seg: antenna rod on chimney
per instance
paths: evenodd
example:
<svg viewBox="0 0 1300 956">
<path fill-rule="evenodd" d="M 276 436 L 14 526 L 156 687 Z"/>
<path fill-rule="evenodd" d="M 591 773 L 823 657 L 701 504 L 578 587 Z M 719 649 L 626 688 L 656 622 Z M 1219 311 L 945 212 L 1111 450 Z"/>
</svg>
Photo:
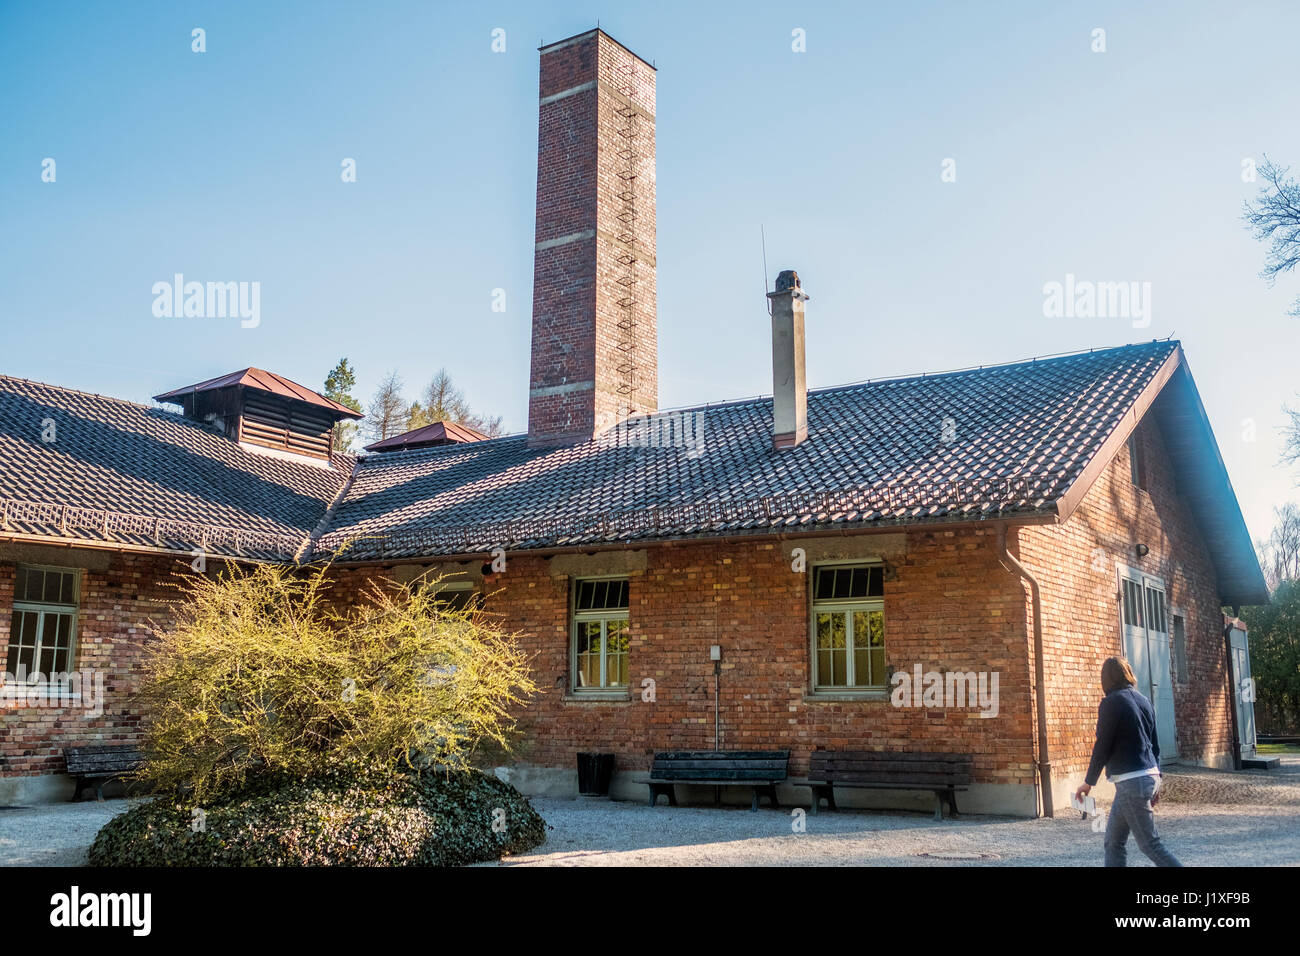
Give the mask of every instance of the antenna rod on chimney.
<svg viewBox="0 0 1300 956">
<path fill-rule="evenodd" d="M 760 223 L 760 229 L 764 279 L 764 287 L 765 299 L 768 293 L 767 278 L 766 252 L 765 247 L 765 235 L 764 226 Z M 767 298 L 767 308 L 770 317 L 772 311 L 771 300 Z"/>
</svg>

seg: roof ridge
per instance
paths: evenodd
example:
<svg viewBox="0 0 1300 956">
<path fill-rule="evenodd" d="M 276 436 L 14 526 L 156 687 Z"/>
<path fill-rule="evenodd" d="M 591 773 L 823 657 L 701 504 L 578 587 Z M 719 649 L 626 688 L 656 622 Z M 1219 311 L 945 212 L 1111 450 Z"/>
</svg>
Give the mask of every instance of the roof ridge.
<svg viewBox="0 0 1300 956">
<path fill-rule="evenodd" d="M 807 392 L 809 396 L 859 388 L 865 385 L 894 382 L 928 380 L 948 376 L 1025 366 L 1079 356 L 1151 347 L 1160 344 L 1176 347 L 1180 341 L 1170 337 L 1101 348 L 1089 348 L 1035 356 L 1027 358 L 939 371 L 883 376 L 834 385 L 809 388 Z M 662 414 L 732 408 L 748 405 L 769 403 L 773 400 L 770 392 L 758 395 L 693 404 L 664 407 L 645 413 L 644 417 L 651 418 Z M 365 456 L 369 459 L 381 454 L 390 459 L 395 455 L 403 455 L 415 452 L 431 452 L 437 449 L 426 447 L 413 449 L 397 448 Z M 526 438 L 527 431 L 507 435 L 496 436 L 486 441 L 499 441 L 509 438 Z M 479 446 L 485 442 L 471 443 Z"/>
<path fill-rule="evenodd" d="M 304 557 L 309 557 L 320 539 L 328 530 L 331 521 L 339 506 L 347 497 L 362 468 L 361 460 L 357 458 L 346 477 L 325 509 L 316 525 L 305 537 L 293 555 L 295 563 L 302 563 Z"/>
<path fill-rule="evenodd" d="M 155 412 L 186 421 L 182 413 L 167 408 L 161 403 L 145 403 L 110 395 L 70 387 L 8 374 L 0 372 L 0 381 L 7 381 L 39 386 L 60 392 L 94 398 Z"/>
<path fill-rule="evenodd" d="M 1079 356 L 1144 348 L 1162 344 L 1173 347 L 1179 345 L 1179 341 L 1170 336 L 1165 338 L 1102 348 L 1089 348 L 1030 357 L 1022 359 L 930 372 L 880 376 L 841 384 L 808 388 L 809 396 L 856 388 L 869 384 L 932 379 L 946 376 L 996 370 L 1029 365 Z M 773 398 L 769 392 L 735 399 L 727 399 L 690 405 L 672 406 L 658 409 L 648 415 L 657 415 L 663 413 L 734 407 L 743 405 L 770 402 Z"/>
</svg>

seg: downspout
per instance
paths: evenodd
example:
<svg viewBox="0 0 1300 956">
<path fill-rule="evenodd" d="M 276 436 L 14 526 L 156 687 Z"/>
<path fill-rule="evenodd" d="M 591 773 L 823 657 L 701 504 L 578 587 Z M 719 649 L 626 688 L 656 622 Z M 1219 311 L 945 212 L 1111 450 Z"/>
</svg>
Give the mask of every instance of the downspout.
<svg viewBox="0 0 1300 956">
<path fill-rule="evenodd" d="M 1006 525 L 1000 525 L 998 532 L 999 557 L 1005 566 L 1016 573 L 1029 585 L 1031 596 L 1035 665 L 1035 694 L 1037 713 L 1038 763 L 1043 815 L 1051 818 L 1054 814 L 1051 771 L 1046 712 L 1046 696 L 1040 588 L 1037 579 L 1007 550 Z"/>
<path fill-rule="evenodd" d="M 1240 731 L 1237 712 L 1237 694 L 1240 688 L 1238 680 L 1234 672 L 1231 633 L 1239 611 L 1239 606 L 1233 606 L 1233 619 L 1224 621 L 1223 633 L 1226 658 L 1226 674 L 1228 686 L 1228 702 L 1231 724 L 1231 751 L 1234 770 L 1242 770 Z"/>
<path fill-rule="evenodd" d="M 720 751 L 720 706 L 719 702 L 720 684 L 720 673 L 721 661 L 714 661 L 715 691 L 715 729 L 714 752 Z"/>
</svg>

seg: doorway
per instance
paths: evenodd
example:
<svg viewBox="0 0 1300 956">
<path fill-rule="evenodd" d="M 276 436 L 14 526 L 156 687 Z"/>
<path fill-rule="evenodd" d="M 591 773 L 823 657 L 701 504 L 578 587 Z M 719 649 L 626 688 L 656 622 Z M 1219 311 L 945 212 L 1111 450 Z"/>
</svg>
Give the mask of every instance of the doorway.
<svg viewBox="0 0 1300 956">
<path fill-rule="evenodd" d="M 1151 702 L 1155 713 L 1162 764 L 1178 756 L 1178 750 L 1171 659 L 1171 642 L 1168 620 L 1166 589 L 1163 580 L 1120 564 L 1119 579 L 1121 602 L 1121 622 L 1124 650 L 1137 680 L 1137 690 Z"/>
<path fill-rule="evenodd" d="M 1239 620 L 1231 625 L 1229 640 L 1231 657 L 1230 662 L 1234 704 L 1237 711 L 1237 721 L 1238 741 L 1242 758 L 1256 758 L 1256 737 L 1254 703 L 1254 688 L 1250 665 L 1248 634 Z"/>
</svg>

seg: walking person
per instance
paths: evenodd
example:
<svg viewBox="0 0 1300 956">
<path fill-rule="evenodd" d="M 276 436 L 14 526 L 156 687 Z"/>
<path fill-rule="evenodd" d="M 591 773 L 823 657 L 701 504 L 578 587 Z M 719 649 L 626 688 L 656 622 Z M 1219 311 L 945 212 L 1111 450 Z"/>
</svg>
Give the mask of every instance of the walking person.
<svg viewBox="0 0 1300 956">
<path fill-rule="evenodd" d="M 1095 743 L 1085 781 L 1076 792 L 1076 799 L 1081 800 L 1098 781 L 1103 765 L 1116 791 L 1108 819 L 1104 841 L 1105 867 L 1124 867 L 1127 860 L 1127 841 L 1131 832 L 1142 852 L 1158 866 L 1181 867 L 1182 863 L 1164 846 L 1157 833 L 1153 810 L 1158 802 L 1161 776 L 1155 714 L 1150 702 L 1135 689 L 1136 679 L 1126 659 L 1111 656 L 1102 664 L 1101 681 L 1105 695 L 1100 704 Z"/>
</svg>

